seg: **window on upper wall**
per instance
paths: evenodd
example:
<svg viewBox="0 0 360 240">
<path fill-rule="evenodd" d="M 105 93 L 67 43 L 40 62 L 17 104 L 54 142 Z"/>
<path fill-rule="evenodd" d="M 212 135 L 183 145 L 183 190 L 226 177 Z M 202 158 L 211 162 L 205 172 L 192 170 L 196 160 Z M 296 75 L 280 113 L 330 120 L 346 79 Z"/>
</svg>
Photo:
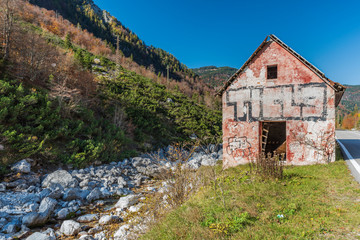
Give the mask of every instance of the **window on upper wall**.
<svg viewBox="0 0 360 240">
<path fill-rule="evenodd" d="M 277 79 L 277 65 L 270 65 L 272 66 L 267 66 L 267 79 Z"/>
</svg>

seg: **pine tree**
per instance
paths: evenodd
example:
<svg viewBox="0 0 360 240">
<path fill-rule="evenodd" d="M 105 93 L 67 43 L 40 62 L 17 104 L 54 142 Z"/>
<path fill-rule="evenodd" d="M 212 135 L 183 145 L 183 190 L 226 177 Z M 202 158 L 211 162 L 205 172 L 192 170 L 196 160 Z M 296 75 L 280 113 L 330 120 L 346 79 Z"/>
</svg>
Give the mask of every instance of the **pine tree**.
<svg viewBox="0 0 360 240">
<path fill-rule="evenodd" d="M 66 34 L 64 45 L 65 43 L 65 47 L 69 49 L 73 47 L 72 46 L 71 37 L 69 33 Z"/>
</svg>

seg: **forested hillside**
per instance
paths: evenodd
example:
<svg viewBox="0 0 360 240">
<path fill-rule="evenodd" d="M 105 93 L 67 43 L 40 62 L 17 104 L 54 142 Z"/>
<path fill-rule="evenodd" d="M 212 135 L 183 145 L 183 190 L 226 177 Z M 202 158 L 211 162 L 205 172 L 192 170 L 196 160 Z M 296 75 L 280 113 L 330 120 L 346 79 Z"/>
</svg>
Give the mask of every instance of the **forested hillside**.
<svg viewBox="0 0 360 240">
<path fill-rule="evenodd" d="M 132 71 L 133 62 L 126 58 L 119 61 L 112 58 L 111 51 L 107 44 L 84 29 L 80 29 L 51 11 L 44 10 L 25 1 L 17 0 L 0 0 L 0 17 L 6 21 L 0 22 L 1 27 L 0 40 L 2 44 L 0 55 L 0 102 L 2 107 L 0 111 L 0 142 L 7 150 L 0 152 L 0 167 L 22 158 L 31 157 L 48 162 L 59 162 L 83 165 L 97 161 L 109 162 L 138 154 L 172 142 L 187 141 L 193 133 L 201 139 L 216 137 L 220 142 L 221 134 L 221 112 L 208 107 L 198 92 L 187 95 L 180 85 L 174 84 L 161 77 L 156 78 L 151 72 L 137 66 L 136 72 Z"/>
<path fill-rule="evenodd" d="M 205 66 L 207 67 L 202 67 L 193 69 L 194 72 L 199 75 L 202 80 L 206 83 L 215 88 L 221 87 L 227 79 L 229 79 L 237 70 L 237 69 L 229 67 L 228 67 L 227 67 Z"/>
<path fill-rule="evenodd" d="M 360 85 L 345 85 L 346 89 L 347 88 L 341 102 L 340 107 L 341 112 L 345 114 L 350 112 L 353 111 L 356 105 L 359 107 L 360 105 Z"/>
<path fill-rule="evenodd" d="M 116 46 L 116 37 L 120 36 L 120 42 L 119 46 L 122 53 L 127 57 L 131 58 L 138 64 L 154 69 L 155 72 L 164 74 L 165 76 L 167 66 L 170 67 L 171 78 L 178 80 L 182 79 L 186 76 L 193 78 L 195 74 L 171 54 L 161 49 L 146 45 L 144 41 L 140 39 L 136 34 L 126 27 L 117 19 L 108 12 L 99 8 L 92 0 L 54 0 L 50 1 L 46 0 L 30 0 L 30 2 L 44 8 L 55 11 L 74 24 L 83 29 L 86 29 L 97 37 L 107 41 L 113 50 Z"/>
<path fill-rule="evenodd" d="M 167 88 L 178 89 L 189 97 L 195 97 L 197 102 L 201 102 L 214 109 L 220 105 L 218 99 L 214 98 L 215 91 L 209 87 L 194 74 L 192 70 L 187 68 L 184 64 L 180 63 L 173 55 L 161 49 L 146 45 L 136 34 L 121 24 L 121 22 L 104 10 L 102 10 L 95 5 L 92 0 L 81 1 L 79 0 L 55 0 L 51 1 L 35 0 L 31 0 L 30 2 L 54 11 L 47 11 L 44 9 L 28 14 L 30 19 L 37 15 L 37 20 L 45 13 L 50 14 L 53 18 L 39 23 L 49 31 L 63 38 L 68 34 L 70 39 L 93 53 L 102 55 L 141 75 L 148 77 L 167 86 Z M 70 22 L 75 28 L 69 31 L 63 28 L 64 22 L 67 26 Z M 167 69 L 169 66 L 169 79 L 167 79 Z M 119 43 L 117 46 L 117 37 L 119 37 Z M 118 45 L 119 51 L 116 50 Z"/>
<path fill-rule="evenodd" d="M 337 126 L 340 128 L 350 129 L 355 128 L 360 128 L 360 109 L 359 111 L 360 103 L 360 85 L 345 85 L 347 89 L 346 90 L 344 95 L 337 109 Z"/>
</svg>

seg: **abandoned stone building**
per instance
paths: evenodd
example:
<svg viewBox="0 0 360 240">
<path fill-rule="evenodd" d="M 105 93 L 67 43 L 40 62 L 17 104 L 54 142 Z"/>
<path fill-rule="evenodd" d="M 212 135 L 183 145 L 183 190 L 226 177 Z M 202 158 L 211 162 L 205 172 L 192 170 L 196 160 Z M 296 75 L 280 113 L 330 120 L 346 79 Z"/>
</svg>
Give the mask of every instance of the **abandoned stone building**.
<svg viewBox="0 0 360 240">
<path fill-rule="evenodd" d="M 274 35 L 266 36 L 266 38 L 246 62 L 225 84 L 218 94 L 222 96 L 223 108 L 223 163 L 225 168 L 254 161 L 262 153 L 266 154 L 276 152 L 285 156 L 286 164 L 301 165 L 335 161 L 335 108 L 339 103 L 345 90 L 344 86 L 329 79 L 318 69 L 289 47 Z"/>
</svg>

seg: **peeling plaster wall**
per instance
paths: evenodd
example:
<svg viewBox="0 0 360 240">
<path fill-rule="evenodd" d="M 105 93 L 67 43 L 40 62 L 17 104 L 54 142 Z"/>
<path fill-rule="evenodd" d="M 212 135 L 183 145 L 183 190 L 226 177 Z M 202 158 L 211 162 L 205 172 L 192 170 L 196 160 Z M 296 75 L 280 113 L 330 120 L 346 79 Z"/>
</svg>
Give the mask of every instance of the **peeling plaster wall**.
<svg viewBox="0 0 360 240">
<path fill-rule="evenodd" d="M 330 87 L 315 74 L 292 55 L 275 42 L 269 42 L 223 94 L 223 126 L 224 168 L 246 163 L 257 158 L 260 151 L 260 121 L 286 121 L 287 139 L 287 164 L 302 165 L 335 160 L 334 148 L 335 144 L 335 91 Z M 266 80 L 267 65 L 277 65 L 278 71 L 278 78 L 274 80 Z"/>
</svg>

